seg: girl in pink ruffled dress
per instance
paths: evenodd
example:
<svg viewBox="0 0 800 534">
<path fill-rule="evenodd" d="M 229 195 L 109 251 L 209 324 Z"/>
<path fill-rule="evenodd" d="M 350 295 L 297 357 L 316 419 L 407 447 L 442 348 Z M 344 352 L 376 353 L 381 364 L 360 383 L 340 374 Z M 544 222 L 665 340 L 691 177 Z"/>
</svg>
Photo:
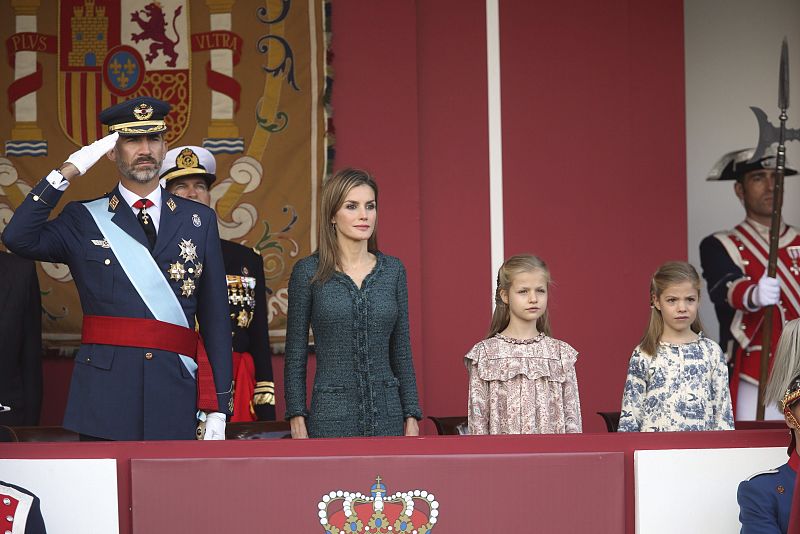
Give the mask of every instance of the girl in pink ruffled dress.
<svg viewBox="0 0 800 534">
<path fill-rule="evenodd" d="M 498 273 L 495 301 L 496 305 L 487 339 L 478 342 L 464 358 L 469 376 L 468 423 L 470 434 L 536 434 L 579 433 L 583 430 L 575 366 L 578 352 L 567 343 L 550 337 L 550 326 L 547 308 L 549 292 L 550 274 L 546 264 L 534 255 L 516 255 L 505 261 Z"/>
</svg>

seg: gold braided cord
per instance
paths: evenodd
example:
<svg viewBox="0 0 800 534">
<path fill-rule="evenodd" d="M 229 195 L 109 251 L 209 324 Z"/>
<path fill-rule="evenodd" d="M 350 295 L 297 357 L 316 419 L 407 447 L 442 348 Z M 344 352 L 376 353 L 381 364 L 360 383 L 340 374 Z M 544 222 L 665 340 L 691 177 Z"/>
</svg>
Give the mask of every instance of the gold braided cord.
<svg viewBox="0 0 800 534">
<path fill-rule="evenodd" d="M 162 132 L 166 130 L 166 124 L 164 120 L 155 120 L 151 121 L 142 121 L 122 123 L 109 126 L 109 131 L 123 133 L 132 133 L 141 134 Z M 149 127 L 151 128 L 141 129 L 143 127 Z"/>
</svg>

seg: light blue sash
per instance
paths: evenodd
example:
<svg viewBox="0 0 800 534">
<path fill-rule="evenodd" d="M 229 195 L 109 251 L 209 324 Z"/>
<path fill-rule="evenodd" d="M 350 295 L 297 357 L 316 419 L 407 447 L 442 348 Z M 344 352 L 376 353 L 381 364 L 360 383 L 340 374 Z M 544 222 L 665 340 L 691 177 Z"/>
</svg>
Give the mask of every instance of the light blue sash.
<svg viewBox="0 0 800 534">
<path fill-rule="evenodd" d="M 157 320 L 188 328 L 186 317 L 180 304 L 173 290 L 159 268 L 148 249 L 112 222 L 113 213 L 108 211 L 108 199 L 102 198 L 84 204 L 91 215 L 130 281 L 150 311 Z M 196 376 L 197 363 L 186 355 L 179 355 L 184 365 L 192 376 Z"/>
</svg>

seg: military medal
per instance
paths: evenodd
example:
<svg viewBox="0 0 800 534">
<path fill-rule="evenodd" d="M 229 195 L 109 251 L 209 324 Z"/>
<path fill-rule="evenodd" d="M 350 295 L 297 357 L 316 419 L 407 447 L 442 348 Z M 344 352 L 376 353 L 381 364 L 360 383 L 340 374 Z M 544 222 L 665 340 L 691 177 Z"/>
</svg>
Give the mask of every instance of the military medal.
<svg viewBox="0 0 800 534">
<path fill-rule="evenodd" d="M 167 272 L 170 279 L 179 282 L 181 295 L 185 297 L 191 297 L 196 289 L 195 279 L 200 278 L 203 267 L 201 263 L 197 262 L 198 257 L 196 248 L 191 239 L 182 239 L 179 245 L 180 251 L 179 257 L 183 259 L 185 263 L 178 261 L 170 264 Z"/>
<path fill-rule="evenodd" d="M 190 297 L 193 293 L 195 289 L 195 285 L 193 279 L 188 278 L 183 281 L 181 288 L 182 296 Z"/>
<path fill-rule="evenodd" d="M 241 328 L 247 328 L 252 320 L 252 313 L 247 312 L 246 310 L 242 309 L 239 313 L 237 317 L 237 326 Z"/>
<path fill-rule="evenodd" d="M 800 276 L 800 265 L 798 265 L 798 260 L 800 260 L 800 246 L 788 246 L 787 249 L 789 255 L 792 260 L 792 263 L 790 267 L 790 271 L 796 276 Z"/>
<path fill-rule="evenodd" d="M 178 281 L 182 279 L 184 275 L 185 271 L 184 266 L 179 262 L 174 263 L 170 264 L 169 271 L 170 279 Z"/>
<path fill-rule="evenodd" d="M 196 246 L 192 243 L 191 239 L 187 240 L 181 238 L 181 243 L 179 244 L 180 250 L 180 256 L 186 261 L 193 261 L 197 259 Z"/>
<path fill-rule="evenodd" d="M 201 220 L 199 215 L 195 213 L 192 217 L 192 221 L 194 226 L 199 228 L 201 225 Z"/>
</svg>

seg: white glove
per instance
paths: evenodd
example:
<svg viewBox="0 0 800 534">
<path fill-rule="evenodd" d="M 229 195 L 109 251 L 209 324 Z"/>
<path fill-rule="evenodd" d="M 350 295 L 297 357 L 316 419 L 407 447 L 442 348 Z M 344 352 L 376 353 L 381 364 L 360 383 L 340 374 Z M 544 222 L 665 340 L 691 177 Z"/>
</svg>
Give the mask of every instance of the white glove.
<svg viewBox="0 0 800 534">
<path fill-rule="evenodd" d="M 203 438 L 205 440 L 225 440 L 225 433 L 226 417 L 223 413 L 217 412 L 211 412 L 206 414 L 205 431 Z"/>
<path fill-rule="evenodd" d="M 67 158 L 66 163 L 70 163 L 74 165 L 82 175 L 96 163 L 99 159 L 113 148 L 119 136 L 118 132 L 114 132 L 102 138 L 97 140 L 89 145 L 81 148 L 77 151 L 73 153 Z"/>
<path fill-rule="evenodd" d="M 780 298 L 780 282 L 775 278 L 770 278 L 765 274 L 759 281 L 757 285 L 753 290 L 752 301 L 760 308 L 771 305 L 779 304 Z"/>
</svg>

